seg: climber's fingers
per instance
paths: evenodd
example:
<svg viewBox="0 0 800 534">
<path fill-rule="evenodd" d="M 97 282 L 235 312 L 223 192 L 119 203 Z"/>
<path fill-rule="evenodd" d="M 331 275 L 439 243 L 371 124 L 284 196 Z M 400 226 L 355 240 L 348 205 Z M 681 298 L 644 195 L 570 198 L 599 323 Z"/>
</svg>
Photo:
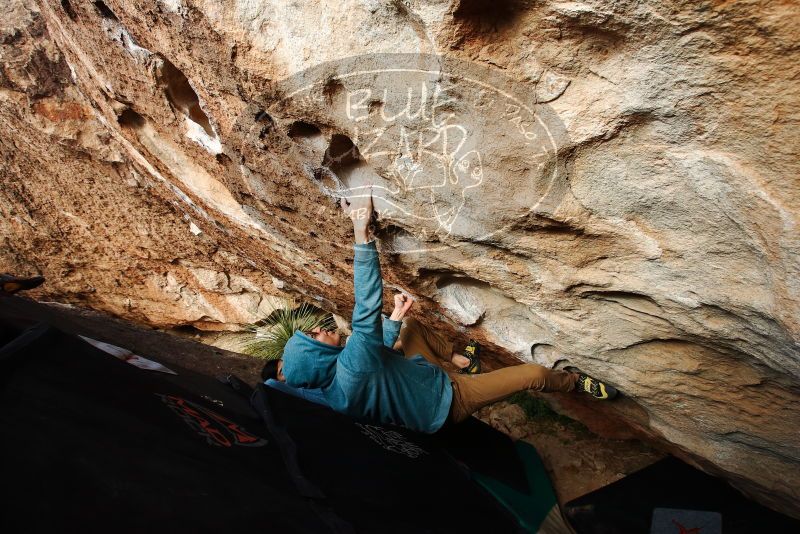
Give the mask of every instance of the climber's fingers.
<svg viewBox="0 0 800 534">
<path fill-rule="evenodd" d="M 373 210 L 372 191 L 372 187 L 360 187 L 357 191 L 353 191 L 351 196 L 341 200 L 340 204 L 343 210 L 349 217 L 355 226 L 367 226 L 370 222 Z"/>
</svg>

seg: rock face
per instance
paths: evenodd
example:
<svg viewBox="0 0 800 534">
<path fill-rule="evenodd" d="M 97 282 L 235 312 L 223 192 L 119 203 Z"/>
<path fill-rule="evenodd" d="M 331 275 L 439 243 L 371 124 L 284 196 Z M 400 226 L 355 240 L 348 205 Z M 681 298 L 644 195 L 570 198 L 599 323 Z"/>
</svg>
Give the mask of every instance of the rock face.
<svg viewBox="0 0 800 534">
<path fill-rule="evenodd" d="M 419 298 L 417 313 L 457 337 L 474 336 L 496 351 L 495 364 L 521 359 L 552 366 L 574 365 L 617 384 L 626 398 L 602 408 L 776 509 L 800 517 L 800 362 L 799 115 L 798 7 L 791 2 L 589 2 L 346 0 L 293 3 L 270 0 L 49 1 L 11 0 L 0 25 L 0 105 L 2 168 L 0 270 L 48 277 L 36 298 L 78 303 L 156 326 L 231 329 L 269 313 L 275 296 L 292 295 L 346 316 L 352 305 L 350 234 L 334 199 L 372 184 L 381 215 L 377 225 L 387 285 L 404 289 Z"/>
</svg>

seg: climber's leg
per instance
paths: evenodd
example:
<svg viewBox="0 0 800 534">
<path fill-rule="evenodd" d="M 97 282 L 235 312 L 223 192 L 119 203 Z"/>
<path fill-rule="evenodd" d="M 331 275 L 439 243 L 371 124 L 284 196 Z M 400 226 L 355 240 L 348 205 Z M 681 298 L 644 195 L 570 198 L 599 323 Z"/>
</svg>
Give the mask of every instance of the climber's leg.
<svg viewBox="0 0 800 534">
<path fill-rule="evenodd" d="M 558 370 L 552 370 L 536 364 L 530 363 L 517 366 L 508 367 L 487 373 L 474 375 L 450 373 L 453 389 L 453 400 L 448 421 L 457 422 L 463 421 L 476 411 L 485 406 L 502 400 L 519 391 L 530 390 L 545 392 L 569 392 L 575 389 L 579 374 Z"/>
<path fill-rule="evenodd" d="M 434 364 L 441 367 L 443 363 L 451 362 L 453 354 L 453 343 L 444 338 L 442 335 L 413 318 L 406 318 L 399 335 L 399 342 L 405 355 L 409 357 L 417 355 L 422 355 L 425 359 Z"/>
<path fill-rule="evenodd" d="M 448 370 L 449 364 L 459 369 L 464 369 L 473 365 L 472 373 L 480 372 L 480 361 L 478 357 L 471 359 L 465 355 L 453 351 L 453 343 L 431 328 L 413 318 L 409 318 L 404 321 L 403 327 L 393 348 L 397 350 L 402 350 L 407 357 L 422 355 L 425 359 L 438 366 L 443 367 Z M 478 346 L 475 342 L 470 343 Z"/>
</svg>

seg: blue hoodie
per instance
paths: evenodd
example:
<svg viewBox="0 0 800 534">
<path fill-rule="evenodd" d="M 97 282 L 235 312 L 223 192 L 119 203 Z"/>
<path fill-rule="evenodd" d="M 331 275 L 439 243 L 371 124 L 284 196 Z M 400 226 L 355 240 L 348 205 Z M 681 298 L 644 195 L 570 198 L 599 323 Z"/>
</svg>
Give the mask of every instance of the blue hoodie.
<svg viewBox="0 0 800 534">
<path fill-rule="evenodd" d="M 445 372 L 418 355 L 407 360 L 402 353 L 385 346 L 381 318 L 383 288 L 377 249 L 373 240 L 367 244 L 355 244 L 354 267 L 355 304 L 352 321 L 352 334 L 345 347 L 334 347 L 318 341 L 298 331 L 287 341 L 283 356 L 283 373 L 289 386 L 300 388 L 320 388 L 327 404 L 336 411 L 355 417 L 403 426 L 420 432 L 433 433 L 443 425 L 448 415 L 452 399 L 452 388 L 449 378 Z"/>
<path fill-rule="evenodd" d="M 327 401 L 320 388 L 301 388 L 291 387 L 284 382 L 271 378 L 265 381 L 264 384 L 272 388 L 308 401 L 323 405 L 328 406 Z M 392 320 L 383 315 L 383 345 L 390 348 L 395 345 L 403 321 L 398 321 Z"/>
</svg>

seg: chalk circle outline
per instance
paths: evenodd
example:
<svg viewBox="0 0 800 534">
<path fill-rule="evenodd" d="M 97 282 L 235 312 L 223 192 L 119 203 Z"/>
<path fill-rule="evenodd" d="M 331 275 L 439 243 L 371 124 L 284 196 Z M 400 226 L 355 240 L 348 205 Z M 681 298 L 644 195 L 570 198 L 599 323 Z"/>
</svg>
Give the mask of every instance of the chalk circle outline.
<svg viewBox="0 0 800 534">
<path fill-rule="evenodd" d="M 517 94 L 521 83 L 506 76 L 496 68 L 447 56 L 407 53 L 358 55 L 322 63 L 291 75 L 275 84 L 258 100 L 261 104 L 250 104 L 240 116 L 238 128 L 245 131 L 245 140 L 263 130 L 263 125 L 259 124 L 253 111 L 259 109 L 288 121 L 304 121 L 304 117 L 291 114 L 286 111 L 298 108 L 291 103 L 304 91 L 308 95 L 313 88 L 355 77 L 393 73 L 414 73 L 462 81 L 493 92 L 527 112 L 546 134 L 549 141 L 547 154 L 554 159 L 544 174 L 529 170 L 528 177 L 539 182 L 538 188 L 545 190 L 527 211 L 501 227 L 477 237 L 460 236 L 447 232 L 447 241 L 434 242 L 429 246 L 413 249 L 390 249 L 391 254 L 417 254 L 455 248 L 468 243 L 491 243 L 494 237 L 509 229 L 516 222 L 534 212 L 551 213 L 560 203 L 566 191 L 564 163 L 559 151 L 570 144 L 565 126 L 556 113 L 548 104 L 537 102 L 535 92 L 531 94 L 529 82 L 523 86 L 528 92 L 527 97 Z M 327 196 L 333 197 L 336 192 L 320 183 L 316 178 L 310 177 Z M 399 227 L 415 240 L 420 240 L 413 231 Z M 509 123 L 509 128 L 519 135 L 523 135 Z M 341 181 L 333 174 L 334 181 L 342 188 Z M 350 198 L 364 195 L 344 195 Z M 347 189 L 352 192 L 360 187 Z M 337 125 L 342 131 L 344 125 Z M 430 235 L 441 236 L 435 232 Z"/>
</svg>

